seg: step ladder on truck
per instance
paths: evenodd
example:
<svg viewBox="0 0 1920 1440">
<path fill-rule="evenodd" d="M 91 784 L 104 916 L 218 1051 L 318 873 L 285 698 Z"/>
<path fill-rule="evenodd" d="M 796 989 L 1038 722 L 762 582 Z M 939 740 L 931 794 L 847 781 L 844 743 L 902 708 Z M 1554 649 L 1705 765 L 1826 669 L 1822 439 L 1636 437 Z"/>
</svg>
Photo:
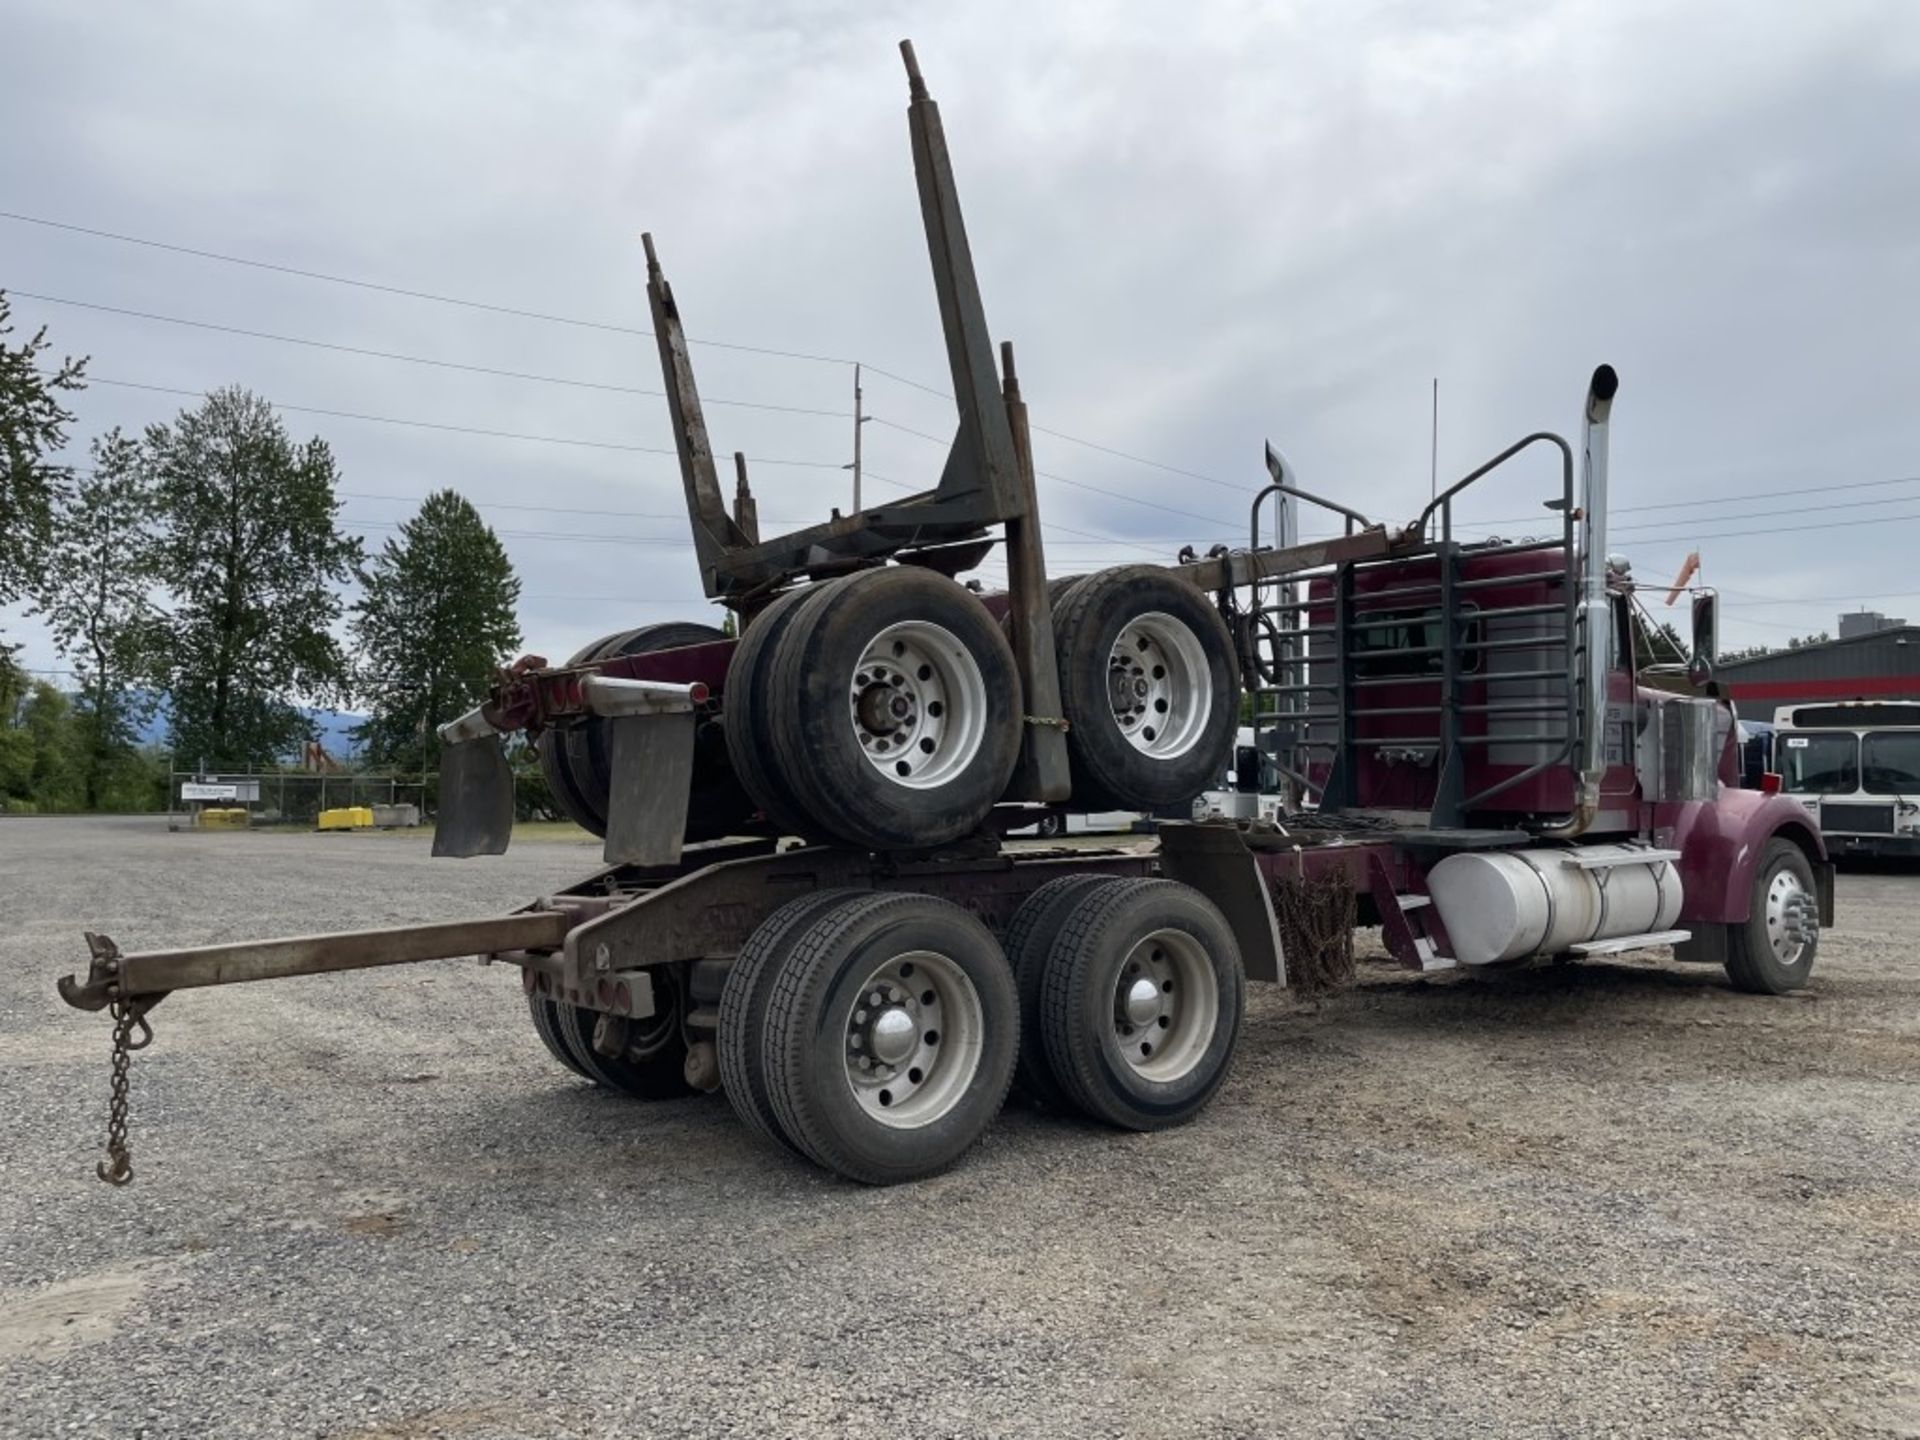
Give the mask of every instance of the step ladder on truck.
<svg viewBox="0 0 1920 1440">
<path fill-rule="evenodd" d="M 1292 931 L 1276 917 L 1275 895 L 1344 894 L 1401 963 L 1427 971 L 1672 944 L 1681 958 L 1720 963 L 1739 989 L 1778 993 L 1805 983 L 1832 908 L 1832 874 L 1817 826 L 1790 798 L 1738 788 L 1731 710 L 1712 682 L 1714 597 L 1697 596 L 1689 676 L 1653 678 L 1634 644 L 1629 580 L 1606 556 L 1607 437 L 1617 378 L 1603 365 L 1589 384 L 1579 447 L 1549 432 L 1526 436 L 1445 490 L 1409 525 L 1392 529 L 1302 488 L 1277 454 L 1251 511 L 1249 547 L 1048 579 L 1025 415 L 1010 346 L 995 359 L 938 111 L 906 45 L 911 145 L 959 421 L 946 466 L 927 490 L 788 534 L 762 537 L 742 457 L 730 509 L 722 492 L 674 295 L 647 240 L 649 294 L 702 585 L 741 622 L 738 639 L 693 622 L 617 632 L 558 667 L 530 657 L 501 675 L 483 706 L 445 727 L 436 855 L 500 854 L 512 829 L 512 785 L 502 738 L 531 736 L 558 803 L 605 841 L 605 868 L 500 917 L 142 953 L 90 934 L 91 966 L 58 986 L 70 1004 L 114 1016 L 115 1074 L 104 1179 L 129 1179 L 127 1056 L 151 1039 L 148 1015 L 170 992 L 467 955 L 518 968 L 533 1027 L 557 1062 L 592 1082 L 648 1101 L 722 1089 L 742 1120 L 773 1144 L 862 1183 L 909 1181 L 951 1164 L 981 1135 L 1011 1090 L 1125 1129 L 1154 1130 L 1193 1118 L 1223 1083 L 1240 1035 L 1247 980 L 1286 984 Z M 1065 806 L 1166 813 L 1203 793 L 1230 760 L 1245 691 L 1259 738 L 1302 802 L 1277 822 L 1162 823 L 1151 845 L 1009 850 L 1001 837 Z M 1553 460 L 1552 537 L 1509 544 L 1457 540 L 1453 506 L 1469 486 L 1525 452 Z M 1342 533 L 1311 543 L 1261 541 L 1281 500 L 1330 511 Z M 996 544 L 1005 547 L 1008 590 L 982 596 L 960 581 Z"/>
</svg>

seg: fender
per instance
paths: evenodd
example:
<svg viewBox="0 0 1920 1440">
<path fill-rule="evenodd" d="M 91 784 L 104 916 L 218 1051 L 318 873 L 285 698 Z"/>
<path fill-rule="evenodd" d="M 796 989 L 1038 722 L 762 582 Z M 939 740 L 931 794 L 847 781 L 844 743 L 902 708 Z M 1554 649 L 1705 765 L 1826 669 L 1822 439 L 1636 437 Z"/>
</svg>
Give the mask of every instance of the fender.
<svg viewBox="0 0 1920 1440">
<path fill-rule="evenodd" d="M 1815 872 L 1823 925 L 1832 923 L 1832 869 L 1823 838 L 1803 807 L 1787 796 L 1723 785 L 1715 801 L 1663 804 L 1653 807 L 1656 842 L 1682 852 L 1678 865 L 1685 890 L 1680 923 L 1742 923 L 1749 917 L 1752 885 L 1767 841 L 1777 835 L 1791 840 L 1806 852 Z"/>
</svg>

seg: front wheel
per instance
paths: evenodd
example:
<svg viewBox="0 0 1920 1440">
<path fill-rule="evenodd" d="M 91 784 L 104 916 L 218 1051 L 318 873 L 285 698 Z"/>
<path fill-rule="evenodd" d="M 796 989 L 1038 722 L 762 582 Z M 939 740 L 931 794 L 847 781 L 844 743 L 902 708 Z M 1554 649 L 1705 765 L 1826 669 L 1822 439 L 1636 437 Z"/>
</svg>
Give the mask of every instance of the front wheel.
<svg viewBox="0 0 1920 1440">
<path fill-rule="evenodd" d="M 1730 926 L 1726 970 L 1733 987 L 1750 993 L 1781 994 L 1806 986 L 1819 945 L 1819 904 L 1812 866 L 1804 851 L 1789 840 L 1777 837 L 1769 840 L 1754 879 L 1748 921 Z"/>
</svg>

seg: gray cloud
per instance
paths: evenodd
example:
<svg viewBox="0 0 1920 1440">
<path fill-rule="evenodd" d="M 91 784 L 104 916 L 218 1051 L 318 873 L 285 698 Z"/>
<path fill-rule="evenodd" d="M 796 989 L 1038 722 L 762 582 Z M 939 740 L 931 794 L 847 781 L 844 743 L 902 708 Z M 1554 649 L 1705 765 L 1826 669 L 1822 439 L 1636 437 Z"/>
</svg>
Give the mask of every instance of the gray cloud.
<svg viewBox="0 0 1920 1440">
<path fill-rule="evenodd" d="M 1920 415 L 1906 395 L 1920 323 L 1920 16 L 1904 4 L 1496 4 L 795 6 L 69 5 L 13 0 L 0 74 L 0 207 L 444 294 L 634 326 L 647 323 L 638 232 L 653 229 L 695 335 L 870 361 L 907 377 L 945 383 L 906 144 L 896 39 L 911 33 L 946 116 L 992 323 L 1016 344 L 1037 423 L 1252 489 L 1269 434 L 1315 486 L 1393 518 L 1412 514 L 1426 494 L 1428 383 L 1441 376 L 1441 470 L 1459 472 L 1530 428 L 1573 429 L 1584 375 L 1604 358 L 1625 377 L 1616 430 L 1618 546 L 1659 575 L 1698 540 L 1740 643 L 1829 627 L 1840 597 L 1909 589 L 1920 485 L 1826 492 L 1827 487 L 1920 473 Z M 378 295 L 0 221 L 0 285 L 275 332 L 619 385 L 657 386 L 651 341 Z M 22 301 L 17 312 L 93 358 L 96 375 L 195 389 L 238 380 L 280 402 L 663 448 L 670 443 L 661 401 L 395 364 Z M 679 488 L 670 458 L 473 437 L 293 414 L 288 423 L 335 444 L 355 522 L 396 522 L 428 488 L 452 484 L 479 502 L 674 516 Z M 677 521 L 492 509 L 500 530 L 650 536 L 646 547 L 506 537 L 525 582 L 528 645 L 555 655 L 629 622 L 703 610 Z M 1049 520 L 1152 547 L 1238 536 L 1244 496 L 1042 436 L 1043 469 L 1210 519 L 1211 524 L 1045 481 Z M 843 499 L 846 421 L 714 406 L 715 444 L 823 466 L 757 466 L 763 514 L 803 522 Z M 707 394 L 834 410 L 850 400 L 845 368 L 704 348 L 696 355 Z M 82 399 L 83 433 L 166 418 L 181 399 L 100 385 Z M 900 427 L 945 434 L 945 402 L 875 375 L 868 406 Z M 874 426 L 868 464 L 917 483 L 938 469 L 941 446 Z M 1473 512 L 1492 521 L 1536 513 L 1538 471 L 1490 485 Z M 1054 568 L 1112 562 L 1140 551 L 1055 534 Z M 1886 521 L 1820 531 L 1742 513 L 1804 505 L 1805 523 Z M 59 664 L 33 623 L 8 618 L 34 666 Z M 1800 487 L 1806 499 L 1636 508 Z"/>
</svg>

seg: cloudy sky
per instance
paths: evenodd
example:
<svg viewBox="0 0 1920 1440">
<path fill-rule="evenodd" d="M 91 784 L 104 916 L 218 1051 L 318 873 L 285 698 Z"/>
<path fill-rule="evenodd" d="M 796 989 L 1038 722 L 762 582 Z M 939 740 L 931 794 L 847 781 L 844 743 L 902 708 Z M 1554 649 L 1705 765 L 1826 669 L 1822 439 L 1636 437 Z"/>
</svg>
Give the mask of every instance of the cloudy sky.
<svg viewBox="0 0 1920 1440">
<path fill-rule="evenodd" d="M 852 357 L 866 362 L 870 493 L 936 478 L 952 418 L 946 378 L 910 167 L 897 39 L 912 36 L 949 132 L 991 324 L 1019 347 L 1056 572 L 1240 537 L 1269 436 L 1314 487 L 1385 519 L 1409 518 L 1428 493 L 1431 383 L 1440 379 L 1439 467 L 1444 482 L 1533 428 L 1575 431 L 1585 377 L 1600 360 L 1617 366 L 1614 541 L 1644 578 L 1668 576 L 1696 544 L 1726 599 L 1729 643 L 1779 642 L 1859 607 L 1920 613 L 1920 8 L 1909 0 L 1190 3 L 854 4 L 130 4 L 0 0 L 0 277 L 22 322 L 93 358 L 76 437 L 166 419 L 207 387 L 240 382 L 283 406 L 295 435 L 324 434 L 340 458 L 347 523 L 377 545 L 431 488 L 458 487 L 498 528 L 524 580 L 527 647 L 557 657 L 603 632 L 705 610 L 683 535 L 665 406 L 647 325 L 640 231 L 652 230 L 694 336 L 696 363 L 717 448 L 750 454 L 764 518 L 807 523 L 847 499 Z M 1476 531 L 1529 534 L 1551 477 L 1535 468 L 1487 486 L 1464 515 Z M 22 217 L 580 322 L 500 313 L 131 244 Z M 114 310 L 570 381 L 512 379 L 138 317 Z M 34 668 L 62 664 L 35 623 L 0 616 Z"/>
</svg>

